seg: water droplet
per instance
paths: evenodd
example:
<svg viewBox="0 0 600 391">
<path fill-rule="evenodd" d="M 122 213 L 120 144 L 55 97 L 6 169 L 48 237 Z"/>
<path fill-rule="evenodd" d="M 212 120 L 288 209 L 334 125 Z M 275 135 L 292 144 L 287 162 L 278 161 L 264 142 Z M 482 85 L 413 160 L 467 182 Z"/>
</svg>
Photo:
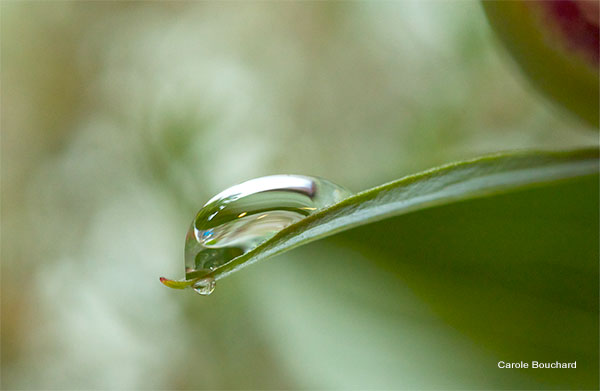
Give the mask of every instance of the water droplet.
<svg viewBox="0 0 600 391">
<path fill-rule="evenodd" d="M 204 296 L 209 295 L 214 291 L 216 284 L 216 283 L 215 279 L 211 277 L 206 277 L 208 278 L 201 279 L 196 282 L 192 287 L 196 293 Z"/>
<path fill-rule="evenodd" d="M 251 180 L 229 188 L 211 198 L 196 215 L 186 236 L 185 251 L 186 278 L 190 279 L 199 277 L 227 263 L 231 260 L 251 250 L 284 228 L 321 209 L 348 197 L 351 193 L 344 188 L 326 180 L 313 177 L 293 175 L 274 175 Z M 209 293 L 214 289 L 214 280 Z M 202 293 L 194 286 L 197 293 Z M 208 290 L 201 288 L 203 292 Z"/>
</svg>

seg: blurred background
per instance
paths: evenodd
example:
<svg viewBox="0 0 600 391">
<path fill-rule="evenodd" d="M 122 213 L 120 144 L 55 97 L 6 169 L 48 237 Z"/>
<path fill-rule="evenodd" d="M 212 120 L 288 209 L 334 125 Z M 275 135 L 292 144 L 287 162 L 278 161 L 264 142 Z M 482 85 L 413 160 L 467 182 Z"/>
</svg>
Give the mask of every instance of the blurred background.
<svg viewBox="0 0 600 391">
<path fill-rule="evenodd" d="M 377 292 L 358 292 L 359 305 L 345 305 L 343 287 L 366 276 L 360 268 L 348 271 L 344 280 L 313 282 L 311 270 L 332 268 L 327 259 L 343 259 L 347 249 L 334 243 L 308 246 L 247 269 L 221 282 L 210 298 L 164 288 L 157 277 L 183 277 L 183 238 L 196 211 L 213 195 L 227 187 L 250 178 L 277 173 L 318 175 L 357 191 L 444 163 L 508 149 L 552 149 L 598 145 L 598 134 L 547 103 L 531 89 L 496 42 L 476 1 L 404 1 L 400 2 L 223 2 L 1 2 L 2 160 L 2 387 L 9 389 L 121 388 L 132 389 L 298 388 L 413 387 L 447 384 L 465 388 L 476 370 L 421 358 L 448 342 L 464 338 L 451 330 L 436 329 L 434 340 L 423 329 L 435 316 L 419 305 L 410 290 L 390 280 L 384 272 L 369 269 L 369 278 L 403 303 L 411 314 L 410 339 L 397 346 L 387 342 L 396 325 L 359 310 L 378 301 Z M 452 350 L 456 357 L 486 355 L 464 341 L 463 350 Z M 516 371 L 505 380 L 525 384 Z"/>
</svg>

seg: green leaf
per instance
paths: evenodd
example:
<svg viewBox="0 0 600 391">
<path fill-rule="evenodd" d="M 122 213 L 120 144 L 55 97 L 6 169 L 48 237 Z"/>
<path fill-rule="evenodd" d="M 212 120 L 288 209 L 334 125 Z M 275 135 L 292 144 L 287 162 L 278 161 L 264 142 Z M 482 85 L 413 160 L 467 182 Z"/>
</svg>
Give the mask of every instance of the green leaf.
<svg viewBox="0 0 600 391">
<path fill-rule="evenodd" d="M 315 388 L 334 383 L 342 388 L 471 389 L 598 389 L 598 337 L 599 213 L 598 150 L 561 153 L 529 153 L 500 155 L 447 166 L 364 192 L 296 224 L 253 251 L 238 267 L 319 238 L 323 238 L 286 254 L 285 261 L 232 276 L 232 285 L 254 279 L 253 294 L 266 310 L 260 315 L 284 356 L 308 373 L 319 373 L 320 368 L 328 368 Z M 499 362 L 576 362 L 577 369 L 498 369 Z"/>
<path fill-rule="evenodd" d="M 518 371 L 542 384 L 544 389 L 556 387 L 564 389 L 598 389 L 598 277 L 599 273 L 598 176 L 594 175 L 556 182 L 495 196 L 468 200 L 389 219 L 348 231 L 330 239 L 341 248 L 354 250 L 410 288 L 449 328 L 467 336 L 480 350 L 495 353 L 496 359 L 487 362 L 482 371 L 487 376 L 510 376 L 496 367 L 497 361 L 514 362 L 577 362 L 577 370 L 531 369 Z M 476 385 L 487 388 L 502 388 L 499 383 Z M 472 357 L 464 359 L 464 366 L 472 365 Z M 522 383 L 514 388 L 526 388 Z M 369 286 L 376 290 L 376 283 Z"/>
<path fill-rule="evenodd" d="M 256 248 L 208 274 L 218 280 L 253 263 L 284 252 L 306 243 L 353 228 L 407 213 L 464 200 L 517 191 L 525 188 L 550 184 L 557 181 L 597 174 L 599 170 L 598 149 L 587 149 L 570 152 L 535 152 L 499 154 L 448 165 L 395 181 L 360 193 L 308 217 L 288 227 Z"/>
<path fill-rule="evenodd" d="M 267 330 L 280 336 L 274 341 L 298 367 L 309 373 L 319 373 L 319 368 L 327 368 L 316 388 L 331 384 L 347 388 L 419 389 L 598 389 L 598 367 L 599 184 L 597 174 L 550 182 L 513 191 L 436 206 L 361 226 L 306 245 L 282 255 L 282 260 L 233 275 L 221 291 L 254 283 L 252 298 L 266 308 L 260 315 L 274 324 Z M 577 362 L 577 369 L 499 369 L 498 362 L 534 362 Z M 331 373 L 344 375 L 330 378 Z"/>
</svg>

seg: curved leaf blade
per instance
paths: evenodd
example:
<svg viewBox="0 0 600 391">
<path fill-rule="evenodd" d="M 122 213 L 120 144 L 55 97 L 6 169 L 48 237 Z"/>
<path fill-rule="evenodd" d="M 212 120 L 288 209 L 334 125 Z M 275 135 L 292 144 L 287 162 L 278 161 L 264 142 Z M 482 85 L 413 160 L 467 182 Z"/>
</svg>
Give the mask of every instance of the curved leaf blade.
<svg viewBox="0 0 600 391">
<path fill-rule="evenodd" d="M 349 229 L 407 213 L 473 198 L 479 198 L 546 184 L 599 173 L 599 151 L 595 149 L 584 149 L 567 152 L 525 152 L 497 154 L 447 165 L 410 176 L 361 192 L 289 226 L 254 249 L 215 270 L 208 275 L 218 280 L 256 262 L 292 249 L 296 247 Z"/>
<path fill-rule="evenodd" d="M 290 342 L 290 352 L 302 363 L 308 362 L 327 367 L 345 375 L 346 388 L 527 389 L 598 389 L 598 199 L 599 175 L 589 175 L 490 196 L 470 199 L 404 214 L 352 229 L 298 248 L 281 256 L 286 260 L 232 276 L 231 285 L 251 288 L 253 283 L 262 294 L 258 299 L 285 335 L 295 335 L 301 342 Z M 504 370 L 497 368 L 500 360 L 507 362 L 577 362 L 577 370 Z"/>
</svg>

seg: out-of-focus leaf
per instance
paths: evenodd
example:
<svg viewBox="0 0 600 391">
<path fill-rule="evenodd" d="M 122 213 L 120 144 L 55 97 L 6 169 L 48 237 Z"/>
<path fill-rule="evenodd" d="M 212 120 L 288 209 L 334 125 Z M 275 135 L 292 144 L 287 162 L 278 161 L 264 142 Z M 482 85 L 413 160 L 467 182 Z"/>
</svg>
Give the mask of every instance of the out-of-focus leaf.
<svg viewBox="0 0 600 391">
<path fill-rule="evenodd" d="M 598 5 L 595 1 L 517 0 L 513 1 L 495 0 L 481 1 L 487 17 L 491 25 L 510 53 L 534 86 L 555 102 L 572 112 L 597 129 L 599 125 L 598 20 Z M 594 13 L 596 18 L 592 21 Z"/>
</svg>

